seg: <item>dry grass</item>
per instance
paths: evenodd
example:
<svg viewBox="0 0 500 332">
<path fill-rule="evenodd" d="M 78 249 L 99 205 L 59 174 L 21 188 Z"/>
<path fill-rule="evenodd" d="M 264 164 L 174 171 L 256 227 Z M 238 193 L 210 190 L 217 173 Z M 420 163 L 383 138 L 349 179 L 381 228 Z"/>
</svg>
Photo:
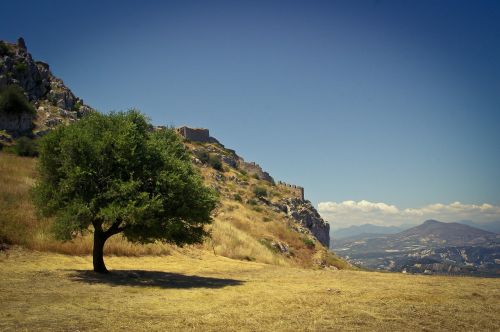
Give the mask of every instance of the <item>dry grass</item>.
<svg viewBox="0 0 500 332">
<path fill-rule="evenodd" d="M 7 241 L 13 243 L 18 243 L 26 245 L 31 240 L 27 230 L 31 230 L 38 227 L 39 223 L 35 215 L 34 208 L 31 203 L 30 194 L 30 189 L 33 187 L 35 171 L 34 167 L 35 163 L 33 159 L 29 158 L 18 157 L 14 155 L 4 153 L 0 153 L 0 240 Z"/>
<path fill-rule="evenodd" d="M 212 238 L 204 243 L 204 248 L 209 251 L 212 250 L 215 254 L 231 258 L 252 261 L 256 261 L 264 263 L 280 265 L 288 265 L 288 262 L 281 256 L 274 253 L 249 234 L 239 229 L 230 223 L 216 219 L 212 226 Z"/>
<path fill-rule="evenodd" d="M 244 201 L 254 197 L 252 188 L 257 185 L 264 187 L 278 197 L 283 194 L 280 189 L 260 180 L 249 178 L 247 187 L 227 180 L 221 186 L 222 195 L 221 205 L 211 228 L 212 238 L 207 240 L 200 248 L 230 258 L 280 265 L 294 265 L 310 267 L 321 261 L 327 261 L 338 267 L 345 267 L 342 260 L 327 260 L 325 247 L 310 248 L 305 245 L 302 235 L 289 228 L 289 221 L 281 214 L 275 212 L 265 206 L 253 206 L 235 201 L 233 197 L 236 191 L 241 191 Z M 85 255 L 92 252 L 92 236 L 87 235 L 68 242 L 60 242 L 53 239 L 50 220 L 37 218 L 30 194 L 36 173 L 36 159 L 21 157 L 0 152 L 0 211 L 0 241 L 22 245 L 30 249 L 76 255 Z M 176 247 L 159 243 L 147 245 L 132 244 L 119 235 L 108 239 L 105 248 L 105 254 L 120 256 L 164 255 L 180 250 Z M 269 241 L 279 241 L 289 244 L 291 255 L 284 255 L 263 244 L 262 239 Z M 214 169 L 201 167 L 200 171 L 209 184 L 214 184 Z M 223 174 L 227 178 L 242 175 L 236 170 L 230 169 Z"/>
<path fill-rule="evenodd" d="M 498 331 L 500 327 L 500 280 L 494 279 L 459 277 L 424 276 L 354 271 L 309 270 L 233 260 L 197 251 L 163 257 L 112 257 L 107 259 L 108 267 L 116 271 L 109 276 L 101 277 L 87 271 L 91 266 L 91 257 L 68 256 L 59 254 L 31 252 L 14 248 L 8 258 L 0 252 L 1 277 L 0 282 L 0 330 L 26 330 L 53 331 L 116 330 L 285 331 L 359 330 L 372 331 Z"/>
<path fill-rule="evenodd" d="M 8 243 L 19 244 L 34 250 L 45 251 L 52 251 L 66 254 L 83 255 L 92 253 L 92 239 L 91 234 L 68 242 L 55 241 L 50 230 L 52 221 L 46 219 L 38 218 L 30 196 L 36 172 L 36 159 L 16 156 L 12 154 L 0 153 L 0 240 Z M 139 245 L 128 242 L 122 236 L 116 236 L 109 239 L 105 248 L 105 254 L 123 256 L 156 255 L 163 255 L 168 254 L 173 250 L 172 246 L 161 244 Z"/>
</svg>

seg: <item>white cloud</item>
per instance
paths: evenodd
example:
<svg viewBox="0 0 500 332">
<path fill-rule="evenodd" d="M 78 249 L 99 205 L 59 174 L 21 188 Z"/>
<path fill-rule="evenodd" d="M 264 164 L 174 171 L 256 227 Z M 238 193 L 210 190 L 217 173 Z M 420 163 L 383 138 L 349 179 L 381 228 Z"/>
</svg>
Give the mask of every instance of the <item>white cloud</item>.
<svg viewBox="0 0 500 332">
<path fill-rule="evenodd" d="M 436 203 L 417 208 L 411 208 L 401 209 L 396 206 L 381 202 L 372 202 L 364 200 L 356 201 L 349 200 L 341 202 L 320 202 L 318 205 L 318 210 L 324 219 L 329 221 L 333 229 L 368 223 L 379 225 L 386 225 L 417 224 L 429 219 L 434 219 L 445 222 L 450 222 L 462 220 L 473 220 L 474 222 L 483 223 L 500 220 L 500 206 L 497 206 L 485 203 L 480 205 L 472 204 L 464 204 L 460 202 L 455 202 L 448 204 Z"/>
<path fill-rule="evenodd" d="M 399 212 L 399 210 L 396 206 L 383 203 L 375 203 L 364 200 L 357 202 L 351 200 L 339 203 L 333 202 L 323 202 L 319 203 L 319 209 L 321 213 L 321 211 L 337 213 L 338 212 L 346 212 L 355 211 L 364 213 L 375 212 L 379 212 L 383 213 L 394 214 Z"/>
</svg>

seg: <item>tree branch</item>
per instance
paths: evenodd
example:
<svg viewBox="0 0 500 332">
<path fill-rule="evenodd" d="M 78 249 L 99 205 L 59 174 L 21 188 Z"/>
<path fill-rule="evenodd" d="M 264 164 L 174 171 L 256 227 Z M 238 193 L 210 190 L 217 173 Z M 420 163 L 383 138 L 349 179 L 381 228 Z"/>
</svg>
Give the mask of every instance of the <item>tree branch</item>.
<svg viewBox="0 0 500 332">
<path fill-rule="evenodd" d="M 115 221 L 105 233 L 105 236 L 108 238 L 113 235 L 117 234 L 125 230 L 126 226 L 120 227 L 119 226 L 121 225 L 122 221 L 123 220 L 119 219 Z"/>
</svg>

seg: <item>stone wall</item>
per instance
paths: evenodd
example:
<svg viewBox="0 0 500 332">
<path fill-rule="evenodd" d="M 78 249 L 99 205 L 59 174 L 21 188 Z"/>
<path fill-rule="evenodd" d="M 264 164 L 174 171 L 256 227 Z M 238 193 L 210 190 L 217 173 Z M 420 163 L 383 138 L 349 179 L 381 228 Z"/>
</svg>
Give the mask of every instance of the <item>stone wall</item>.
<svg viewBox="0 0 500 332">
<path fill-rule="evenodd" d="M 209 133 L 209 130 L 204 128 L 192 128 L 185 126 L 177 128 L 176 127 L 176 131 L 182 136 L 186 139 L 191 141 L 202 142 L 206 143 L 211 141 Z"/>
<path fill-rule="evenodd" d="M 246 171 L 249 175 L 256 174 L 259 178 L 259 179 L 270 182 L 270 183 L 274 183 L 274 179 L 270 176 L 270 174 L 262 169 L 262 167 L 254 162 L 246 162 L 241 159 L 239 163 L 239 168 Z"/>
<path fill-rule="evenodd" d="M 298 198 L 302 200 L 304 200 L 304 188 L 300 186 L 288 184 L 281 181 L 278 181 L 277 185 L 285 187 L 293 193 L 296 198 Z"/>
</svg>

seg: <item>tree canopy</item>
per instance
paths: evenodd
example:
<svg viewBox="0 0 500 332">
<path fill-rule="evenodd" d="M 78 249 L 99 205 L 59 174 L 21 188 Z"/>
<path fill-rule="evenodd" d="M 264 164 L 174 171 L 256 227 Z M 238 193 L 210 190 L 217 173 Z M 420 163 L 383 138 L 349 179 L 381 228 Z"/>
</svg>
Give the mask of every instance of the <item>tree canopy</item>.
<svg viewBox="0 0 500 332">
<path fill-rule="evenodd" d="M 35 189 L 35 202 L 42 215 L 54 217 L 54 231 L 59 239 L 68 240 L 93 228 L 94 234 L 94 271 L 107 272 L 102 255 L 104 243 L 110 236 L 122 232 L 125 238 L 133 242 L 148 243 L 158 240 L 179 245 L 198 243 L 208 234 L 203 226 L 211 222 L 211 213 L 217 203 L 217 194 L 204 185 L 201 177 L 192 165 L 189 154 L 176 133 L 170 129 L 153 130 L 145 117 L 136 110 L 105 115 L 96 112 L 69 126 L 60 126 L 42 139 L 39 148 L 39 176 Z"/>
</svg>

